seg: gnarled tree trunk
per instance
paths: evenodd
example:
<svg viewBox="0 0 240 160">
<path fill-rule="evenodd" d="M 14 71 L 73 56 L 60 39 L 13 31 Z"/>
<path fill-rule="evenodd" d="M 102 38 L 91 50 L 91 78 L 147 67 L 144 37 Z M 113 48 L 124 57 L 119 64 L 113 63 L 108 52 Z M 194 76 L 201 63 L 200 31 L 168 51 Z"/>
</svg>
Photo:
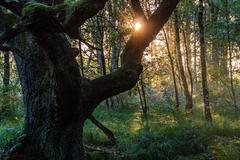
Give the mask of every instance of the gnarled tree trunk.
<svg viewBox="0 0 240 160">
<path fill-rule="evenodd" d="M 28 33 L 23 36 L 26 41 L 23 41 L 19 45 L 19 39 L 17 45 L 21 52 L 24 53 L 24 59 L 15 54 L 15 57 L 21 82 L 26 112 L 26 122 L 27 142 L 27 146 L 24 150 L 22 159 L 49 159 L 53 160 L 70 159 L 76 160 L 83 157 L 82 132 L 85 119 L 87 118 L 83 112 L 89 112 L 77 110 L 78 106 L 83 104 L 80 97 L 82 91 L 81 90 L 81 84 L 78 66 L 73 56 L 71 50 L 70 46 L 67 42 L 67 40 L 63 35 L 53 34 L 33 35 Z M 24 39 L 21 35 L 20 39 Z"/>
</svg>

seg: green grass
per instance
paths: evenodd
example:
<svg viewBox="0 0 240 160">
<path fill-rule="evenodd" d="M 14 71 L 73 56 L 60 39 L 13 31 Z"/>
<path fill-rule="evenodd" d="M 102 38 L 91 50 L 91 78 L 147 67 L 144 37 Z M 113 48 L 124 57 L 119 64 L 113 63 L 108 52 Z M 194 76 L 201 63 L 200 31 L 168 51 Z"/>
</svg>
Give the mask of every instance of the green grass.
<svg viewBox="0 0 240 160">
<path fill-rule="evenodd" d="M 99 107 L 94 113 L 98 120 L 99 120 L 114 132 L 118 142 L 117 149 L 121 151 L 126 155 L 128 159 L 145 159 L 178 160 L 210 160 L 214 159 L 221 160 L 240 160 L 240 122 L 238 117 L 229 115 L 223 116 L 223 114 L 219 112 L 213 112 L 213 125 L 205 122 L 201 109 L 197 108 L 195 109 L 193 118 L 182 118 L 187 116 L 182 113 L 173 115 L 171 110 L 160 108 L 151 108 L 147 117 L 143 117 L 139 108 L 127 108 L 114 111 L 108 111 L 103 107 Z M 91 122 L 87 121 L 85 125 L 84 137 L 86 142 L 88 140 L 89 136 L 94 137 L 96 141 L 105 141 L 106 138 Z"/>
<path fill-rule="evenodd" d="M 240 118 L 223 110 L 219 110 L 215 109 L 213 113 L 213 123 L 211 124 L 205 122 L 202 112 L 201 105 L 200 105 L 194 109 L 194 116 L 186 118 L 186 115 L 182 112 L 174 115 L 170 108 L 158 107 L 150 107 L 150 109 L 147 117 L 142 116 L 140 108 L 132 107 L 124 108 L 112 111 L 107 111 L 105 106 L 98 107 L 94 113 L 97 119 L 113 131 L 119 143 L 114 147 L 126 155 L 127 159 L 134 160 L 159 160 L 157 159 L 166 160 L 240 160 Z M 0 150 L 4 149 L 11 141 L 21 134 L 23 125 L 22 121 L 15 121 L 13 122 L 5 122 L 0 125 Z M 84 140 L 86 144 L 89 141 L 101 144 L 107 140 L 106 136 L 88 120 L 85 124 L 84 133 Z M 114 156 L 97 152 L 88 152 L 92 159 L 113 159 Z"/>
<path fill-rule="evenodd" d="M 18 119 L 18 120 L 7 121 L 1 122 L 0 127 L 0 152 L 2 152 L 9 149 L 15 144 L 15 140 L 22 135 L 23 127 L 23 121 L 22 119 Z"/>
</svg>

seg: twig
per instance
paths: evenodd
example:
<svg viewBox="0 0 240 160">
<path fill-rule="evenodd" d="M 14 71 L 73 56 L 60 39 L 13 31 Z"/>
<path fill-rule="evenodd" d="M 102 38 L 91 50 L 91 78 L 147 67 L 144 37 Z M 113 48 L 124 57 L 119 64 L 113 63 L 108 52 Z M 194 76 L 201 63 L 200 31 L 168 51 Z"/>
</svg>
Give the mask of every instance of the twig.
<svg viewBox="0 0 240 160">
<path fill-rule="evenodd" d="M 96 50 L 101 50 L 101 49 L 96 47 L 89 43 L 81 37 L 79 35 L 79 39 L 78 37 L 79 41 L 80 41 L 89 47 Z"/>
<path fill-rule="evenodd" d="M 119 159 L 124 159 L 126 157 L 122 152 L 118 151 L 117 150 L 113 148 L 109 148 L 101 146 L 95 146 L 91 144 L 84 144 L 84 147 L 90 150 L 94 151 L 98 151 L 104 153 L 110 154 L 113 155 Z"/>
</svg>

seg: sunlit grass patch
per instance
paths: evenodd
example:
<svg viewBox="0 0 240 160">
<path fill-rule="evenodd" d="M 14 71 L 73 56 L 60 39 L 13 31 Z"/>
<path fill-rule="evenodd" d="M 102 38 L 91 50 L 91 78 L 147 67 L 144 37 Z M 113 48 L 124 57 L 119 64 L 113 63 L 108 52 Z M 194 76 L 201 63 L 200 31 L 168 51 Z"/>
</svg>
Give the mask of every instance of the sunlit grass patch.
<svg viewBox="0 0 240 160">
<path fill-rule="evenodd" d="M 238 118 L 233 121 L 227 116 L 225 117 L 217 112 L 213 112 L 213 118 L 214 122 L 210 124 L 204 120 L 204 116 L 200 107 L 196 107 L 194 111 L 194 116 L 185 118 L 186 116 L 184 112 L 175 113 L 170 110 L 163 109 L 159 107 L 151 107 L 147 116 L 143 116 L 140 108 L 134 107 L 117 110 L 118 111 L 108 111 L 104 108 L 100 108 L 96 110 L 95 114 L 97 118 L 113 131 L 118 141 L 117 148 L 126 154 L 127 158 L 132 159 L 156 159 L 169 160 L 174 159 L 183 160 L 210 160 L 214 158 L 223 159 L 239 156 L 238 152 L 240 148 L 238 144 L 240 133 L 240 128 L 238 124 Z M 99 139 L 106 140 L 106 137 L 97 129 L 95 136 Z M 86 127 L 85 134 L 88 135 L 89 128 L 88 127 L 96 129 L 95 126 L 88 124 Z M 228 144 L 220 145 L 218 143 L 224 144 L 218 139 L 228 139 Z"/>
<path fill-rule="evenodd" d="M 239 160 L 240 158 L 240 138 L 238 137 L 225 138 L 221 137 L 217 137 L 214 139 L 214 143 L 209 148 L 210 151 L 216 159 L 221 160 Z"/>
</svg>

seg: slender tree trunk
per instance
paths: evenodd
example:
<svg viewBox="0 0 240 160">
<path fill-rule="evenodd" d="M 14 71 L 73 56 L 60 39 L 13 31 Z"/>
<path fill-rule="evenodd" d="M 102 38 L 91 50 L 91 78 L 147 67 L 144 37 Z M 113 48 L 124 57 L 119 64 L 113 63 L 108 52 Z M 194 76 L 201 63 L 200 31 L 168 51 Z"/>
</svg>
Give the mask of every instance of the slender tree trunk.
<svg viewBox="0 0 240 160">
<path fill-rule="evenodd" d="M 199 0 L 199 16 L 198 21 L 200 33 L 200 57 L 201 61 L 202 77 L 202 89 L 204 105 L 205 113 L 205 117 L 207 121 L 211 122 L 212 120 L 211 111 L 209 101 L 209 96 L 207 80 L 207 71 L 206 66 L 205 49 L 205 45 L 204 32 L 204 28 L 203 15 L 204 11 L 203 0 Z"/>
<path fill-rule="evenodd" d="M 101 51 L 99 57 L 100 55 L 99 59 L 100 58 L 102 70 L 102 74 L 100 75 L 104 75 L 108 74 L 106 72 L 106 65 L 104 51 L 104 36 L 103 25 L 102 18 L 101 16 L 97 16 L 97 27 L 99 36 L 100 46 Z"/>
<path fill-rule="evenodd" d="M 171 52 L 169 46 L 168 40 L 165 30 L 163 29 L 165 39 L 168 53 L 168 57 L 170 62 L 172 74 L 173 81 L 174 85 L 175 97 L 175 104 L 176 102 L 175 107 L 175 108 L 178 112 L 179 108 L 179 100 L 178 89 L 177 85 L 175 72 L 174 61 L 172 57 Z"/>
<path fill-rule="evenodd" d="M 222 67 L 224 67 L 220 65 L 220 60 L 221 50 L 219 46 L 219 42 L 218 38 L 215 38 L 215 36 L 212 36 L 212 47 L 211 45 L 212 51 L 212 59 L 211 57 L 213 69 L 212 76 L 214 77 L 214 81 L 219 82 L 219 76 L 221 76 L 220 72 L 220 68 Z M 212 3 L 209 3 L 211 18 L 211 23 L 215 24 L 214 25 L 214 27 L 218 27 L 216 26 L 218 19 L 218 10 L 214 4 L 211 4 L 214 2 L 210 2 Z"/>
<path fill-rule="evenodd" d="M 232 96 L 233 101 L 235 110 L 236 112 L 238 109 L 236 99 L 236 95 L 234 87 L 233 77 L 233 73 L 232 58 L 233 60 L 232 51 L 231 40 L 230 36 L 229 21 L 229 15 L 228 4 L 228 0 L 225 0 L 226 9 L 225 13 L 226 12 L 227 29 L 227 37 L 228 45 L 229 61 L 229 70 L 230 80 L 230 84 Z"/>
<path fill-rule="evenodd" d="M 111 58 L 111 66 L 110 71 L 113 72 L 118 69 L 119 63 L 119 58 L 120 52 L 117 45 L 119 45 L 120 41 L 118 44 L 118 38 L 114 35 L 116 31 L 114 30 L 116 27 L 116 18 L 114 17 L 113 8 L 114 3 L 111 0 L 108 5 L 109 18 L 109 22 L 111 27 L 110 32 L 110 39 L 112 55 Z"/>
<path fill-rule="evenodd" d="M 192 97 L 189 91 L 188 86 L 188 85 L 184 71 L 184 69 L 182 59 L 182 55 L 180 46 L 180 42 L 179 27 L 178 14 L 177 10 L 175 10 L 174 15 L 174 19 L 175 35 L 175 39 L 177 50 L 178 59 L 179 65 L 179 69 L 181 77 L 182 82 L 185 95 L 186 101 L 186 103 L 185 108 L 187 113 L 192 113 Z"/>
<path fill-rule="evenodd" d="M 148 109 L 146 97 L 145 90 L 144 88 L 143 79 L 141 75 L 140 84 L 142 93 L 143 105 L 144 103 L 143 107 L 144 105 L 143 111 L 144 115 L 147 115 Z"/>
<path fill-rule="evenodd" d="M 4 94 L 3 103 L 1 109 L 1 114 L 4 118 L 5 117 L 10 114 L 11 110 L 10 105 L 10 100 L 8 96 L 9 95 L 8 91 L 9 91 L 10 72 L 9 54 L 9 53 L 10 52 L 3 52 L 4 57 L 2 58 L 4 59 L 3 66 L 3 96 Z"/>
<path fill-rule="evenodd" d="M 100 55 L 100 59 L 102 66 L 102 74 L 103 76 L 107 75 L 106 62 L 105 63 L 104 47 L 104 34 L 103 21 L 101 16 L 97 16 L 97 26 L 100 36 L 100 46 L 101 50 Z M 112 97 L 108 98 L 110 99 L 106 99 L 107 108 L 110 110 L 110 109 L 114 109 L 113 108 L 114 103 Z"/>
<path fill-rule="evenodd" d="M 10 69 L 9 56 L 9 52 L 3 52 L 4 58 L 4 65 L 3 69 L 4 67 L 3 82 L 3 91 L 6 92 L 7 92 L 9 88 L 10 74 Z"/>
<path fill-rule="evenodd" d="M 98 15 L 93 21 L 94 21 L 93 24 L 95 27 L 93 28 L 94 32 L 92 34 L 93 39 L 94 43 L 99 49 L 100 50 L 96 50 L 97 59 L 98 65 L 98 73 L 99 77 L 106 74 L 105 58 L 104 54 L 103 41 L 104 37 L 104 33 L 101 23 L 101 18 L 100 16 L 102 15 Z"/>
<path fill-rule="evenodd" d="M 96 51 L 97 53 L 98 68 L 98 72 L 99 76 L 100 77 L 104 75 L 106 75 L 106 64 L 105 59 L 103 41 L 104 41 L 104 32 L 102 26 L 103 28 L 102 24 L 102 20 L 101 15 L 98 15 L 96 18 L 95 22 L 96 28 L 96 35 L 92 36 L 94 37 L 94 43 L 98 45 L 97 46 L 101 49 Z M 106 99 L 105 101 L 108 109 L 111 109 L 110 104 L 110 99 Z"/>
<path fill-rule="evenodd" d="M 142 96 L 141 91 L 139 86 L 139 82 L 137 85 L 137 89 L 139 96 L 141 107 L 144 114 L 144 105 Z"/>
<path fill-rule="evenodd" d="M 117 21 L 114 13 L 116 9 L 117 6 L 114 5 L 117 5 L 113 2 L 115 1 L 110 1 L 108 5 L 109 18 L 110 34 L 111 54 L 111 62 L 110 71 L 111 73 L 115 71 L 119 68 L 119 62 L 120 52 L 121 44 L 120 37 L 116 36 L 116 32 L 115 29 L 117 28 L 116 23 Z M 115 104 L 115 102 L 119 100 L 122 97 L 118 96 L 115 96 L 115 101 L 113 96 L 110 98 L 111 102 L 111 108 L 113 108 Z M 121 5 L 123 5 L 120 1 L 120 4 L 119 4 L 122 9 L 124 9 L 124 6 Z"/>
<path fill-rule="evenodd" d="M 186 63 L 187 71 L 189 76 L 190 88 L 190 94 L 192 99 L 193 91 L 193 80 L 192 76 L 191 63 L 191 52 L 189 47 L 188 46 L 189 41 L 188 43 L 186 36 L 184 29 L 183 32 L 183 36 L 185 48 L 186 56 Z"/>
<path fill-rule="evenodd" d="M 194 27 L 194 47 L 193 45 L 194 49 L 194 60 L 193 64 L 194 72 L 194 88 L 193 86 L 195 93 L 197 93 L 198 89 L 198 82 L 197 67 L 197 45 L 196 47 L 197 41 L 197 35 L 196 24 L 195 20 L 196 22 L 196 14 L 194 14 L 194 25 L 193 23 Z"/>
<path fill-rule="evenodd" d="M 82 50 L 82 44 L 79 38 L 79 53 L 80 59 L 79 63 L 80 65 L 80 69 L 82 77 L 85 77 L 84 72 L 84 64 Z M 81 26 L 79 29 L 79 34 L 81 34 Z"/>
<path fill-rule="evenodd" d="M 228 46 L 229 50 L 229 68 L 230 72 L 229 70 L 230 74 L 230 83 L 232 95 L 232 97 L 234 105 L 236 111 L 238 110 L 236 98 L 235 87 L 234 89 L 233 74 L 232 57 L 233 59 L 232 54 L 232 49 L 230 40 L 229 33 L 228 34 L 228 44 L 229 48 Z"/>
</svg>

